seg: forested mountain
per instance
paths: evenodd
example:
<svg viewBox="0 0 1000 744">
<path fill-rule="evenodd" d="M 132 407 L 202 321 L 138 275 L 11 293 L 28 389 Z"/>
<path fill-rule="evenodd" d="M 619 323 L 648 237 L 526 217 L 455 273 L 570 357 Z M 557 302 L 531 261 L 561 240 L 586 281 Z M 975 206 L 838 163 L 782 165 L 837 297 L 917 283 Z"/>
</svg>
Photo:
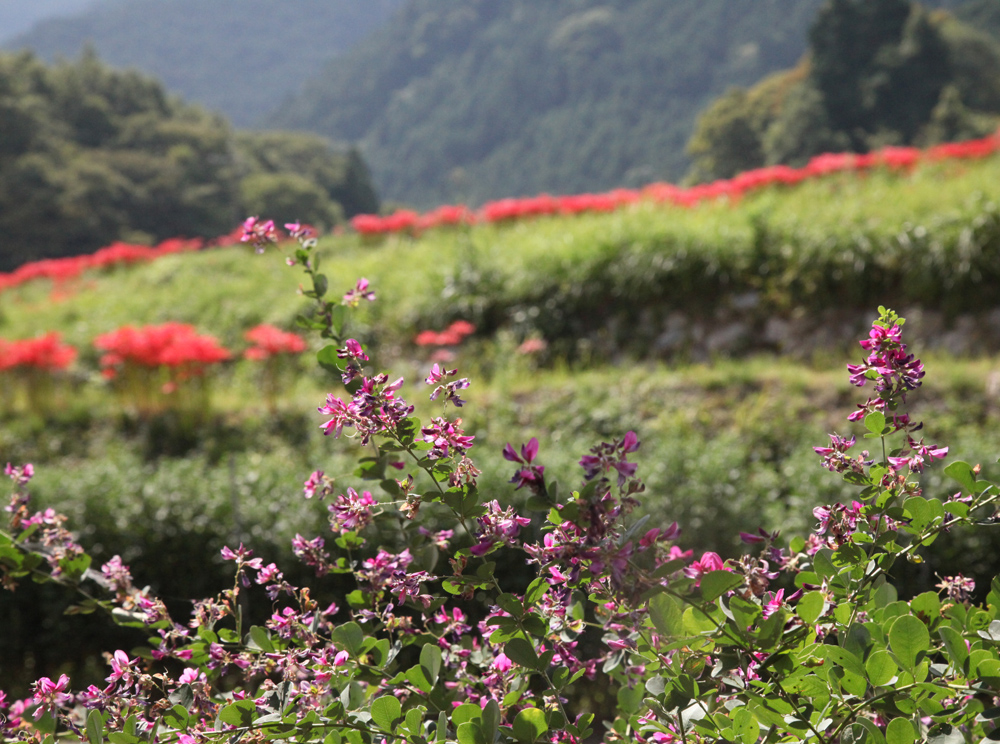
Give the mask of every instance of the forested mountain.
<svg viewBox="0 0 1000 744">
<path fill-rule="evenodd" d="M 776 164 L 799 166 L 817 154 L 833 151 L 866 152 L 888 145 L 925 147 L 944 142 L 981 137 L 995 130 L 1000 122 L 1000 43 L 987 32 L 1000 20 L 1000 1 L 977 2 L 958 8 L 955 15 L 944 10 L 931 11 L 907 0 L 832 0 L 824 4 L 810 29 L 808 52 L 795 68 L 771 75 L 748 90 L 733 87 L 701 114 L 688 148 L 695 161 L 690 177 L 696 181 L 730 177 L 743 170 Z"/>
<path fill-rule="evenodd" d="M 545 191 L 578 192 L 680 177 L 689 165 L 683 150 L 698 111 L 730 85 L 751 85 L 769 72 L 793 65 L 805 49 L 807 30 L 820 4 L 820 0 L 783 0 L 668 2 L 661 0 L 469 0 L 410 0 L 383 28 L 331 64 L 269 120 L 272 125 L 314 130 L 335 138 L 360 141 L 382 196 L 424 206 L 443 201 L 481 202 L 486 199 Z"/>
<path fill-rule="evenodd" d="M 334 152 L 320 136 L 303 133 L 235 133 L 222 117 L 168 96 L 160 83 L 133 72 L 112 71 L 90 54 L 75 62 L 48 67 L 27 52 L 0 56 L 0 270 L 7 270 L 28 260 L 85 253 L 116 240 L 149 242 L 177 236 L 211 237 L 230 232 L 249 212 L 289 221 L 294 219 L 330 225 L 349 214 L 379 209 L 365 166 L 356 152 Z"/>
<path fill-rule="evenodd" d="M 0 5 L 0 43 L 27 31 L 36 23 L 44 19 L 70 15 L 80 12 L 96 0 L 1 0 Z"/>
<path fill-rule="evenodd" d="M 75 59 L 87 44 L 92 45 L 101 59 L 114 66 L 135 68 L 159 78 L 169 90 L 224 114 L 238 126 L 250 126 L 298 88 L 303 78 L 320 70 L 324 62 L 344 51 L 385 21 L 402 0 L 211 0 L 102 0 L 75 17 L 44 20 L 27 33 L 6 42 L 7 49 L 29 48 L 49 62 L 59 56 Z M 1 7 L 12 0 L 0 0 Z"/>
</svg>

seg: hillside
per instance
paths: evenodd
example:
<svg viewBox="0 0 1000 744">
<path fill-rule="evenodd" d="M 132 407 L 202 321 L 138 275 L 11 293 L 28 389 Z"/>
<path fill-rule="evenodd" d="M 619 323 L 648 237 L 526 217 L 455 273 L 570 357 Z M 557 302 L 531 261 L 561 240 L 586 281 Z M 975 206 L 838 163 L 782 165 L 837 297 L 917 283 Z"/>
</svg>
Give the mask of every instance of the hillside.
<svg viewBox="0 0 1000 744">
<path fill-rule="evenodd" d="M 465 2 L 459 6 L 426 0 L 412 0 L 381 29 L 307 83 L 301 93 L 268 120 L 274 125 L 307 129 L 360 143 L 383 196 L 422 208 L 446 201 L 479 204 L 490 199 L 540 193 L 576 193 L 643 184 L 655 180 L 679 180 L 690 164 L 684 151 L 698 112 L 730 86 L 749 86 L 775 70 L 793 66 L 806 49 L 807 32 L 821 4 L 820 0 L 768 0 L 743 4 L 720 0 L 692 3 L 664 3 L 653 0 L 556 0 L 544 3 L 515 0 Z M 951 8 L 956 1 L 928 3 Z"/>
<path fill-rule="evenodd" d="M 301 93 L 268 120 L 272 125 L 313 130 L 338 139 L 359 140 L 383 196 L 421 206 L 447 201 L 478 203 L 493 198 L 542 192 L 572 193 L 681 177 L 688 164 L 683 149 L 698 110 L 729 86 L 751 84 L 769 72 L 794 64 L 805 48 L 806 31 L 820 0 L 771 0 L 739 4 L 724 0 L 665 4 L 658 0 L 557 0 L 541 3 L 519 0 L 478 0 L 457 4 L 413 0 L 377 32 L 305 85 Z"/>
<path fill-rule="evenodd" d="M 741 171 L 776 164 L 799 166 L 820 153 L 834 151 L 865 153 L 886 145 L 927 147 L 938 143 L 977 138 L 995 131 L 1000 121 L 1000 43 L 988 32 L 1000 14 L 1000 1 L 993 8 L 982 2 L 957 8 L 957 17 L 945 11 L 930 12 L 908 0 L 848 0 L 823 6 L 810 30 L 808 51 L 794 69 L 772 74 L 749 89 L 731 88 L 700 114 L 687 150 L 695 162 L 687 179 L 698 182 L 730 177 Z"/>
<path fill-rule="evenodd" d="M 0 269 L 7 270 L 32 260 L 82 254 L 117 240 L 148 243 L 178 236 L 213 238 L 230 232 L 247 214 L 267 212 L 277 219 L 298 219 L 329 227 L 352 213 L 379 209 L 364 163 L 353 151 L 334 152 L 328 141 L 308 133 L 237 133 L 219 116 L 169 96 L 158 82 L 132 71 L 117 71 L 103 65 L 90 53 L 76 62 L 46 66 L 28 52 L 0 55 Z"/>
<path fill-rule="evenodd" d="M 75 58 L 90 43 L 102 60 L 117 67 L 135 68 L 160 79 L 169 90 L 226 115 L 236 126 L 250 126 L 297 88 L 302 80 L 384 22 L 402 0 L 297 0 L 293 3 L 274 0 L 140 0 L 103 0 L 73 17 L 44 20 L 29 31 L 6 42 L 6 49 L 31 49 L 49 62 L 58 57 Z"/>
</svg>

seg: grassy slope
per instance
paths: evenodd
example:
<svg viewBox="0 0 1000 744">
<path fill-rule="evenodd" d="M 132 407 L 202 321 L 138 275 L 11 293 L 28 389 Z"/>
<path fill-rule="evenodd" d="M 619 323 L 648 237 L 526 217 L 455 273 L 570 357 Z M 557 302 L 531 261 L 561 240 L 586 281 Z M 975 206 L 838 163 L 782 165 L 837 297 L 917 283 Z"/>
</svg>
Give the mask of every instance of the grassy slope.
<svg viewBox="0 0 1000 744">
<path fill-rule="evenodd" d="M 669 451 L 695 449 L 698 457 L 722 457 L 709 468 L 735 471 L 750 461 L 771 484 L 750 489 L 777 502 L 787 497 L 786 473 L 774 469 L 789 458 L 813 458 L 807 447 L 853 405 L 841 380 L 838 395 L 814 399 L 815 380 L 839 380 L 789 362 L 727 363 L 717 368 L 609 367 L 598 357 L 583 374 L 578 357 L 570 372 L 533 373 L 512 349 L 532 324 L 529 311 L 542 285 L 566 296 L 586 292 L 600 266 L 612 266 L 621 307 L 647 301 L 648 264 L 688 255 L 715 266 L 743 267 L 748 276 L 759 275 L 753 260 L 753 225 L 764 219 L 775 233 L 809 238 L 802 245 L 838 248 L 838 241 L 865 238 L 874 248 L 923 227 L 932 239 L 947 242 L 971 227 L 991 201 L 1000 200 L 1000 158 L 980 163 L 931 166 L 903 178 L 877 172 L 865 177 L 845 176 L 750 196 L 736 205 L 710 203 L 691 210 L 645 205 L 610 215 L 544 219 L 510 226 L 483 226 L 466 231 L 433 233 L 416 240 L 395 237 L 372 247 L 351 236 L 327 239 L 324 266 L 335 292 L 348 288 L 359 275 L 371 279 L 380 299 L 359 314 L 358 335 L 369 340 L 385 364 L 418 380 L 424 363 L 409 341 L 422 327 L 439 328 L 455 317 L 471 317 L 487 330 L 464 351 L 459 362 L 477 380 L 482 407 L 467 414 L 491 448 L 516 437 L 511 426 L 526 438 L 539 426 L 558 440 L 556 458 L 566 468 L 600 435 L 610 437 L 636 427 L 651 441 L 653 481 L 662 489 L 681 480 L 699 510 L 737 486 L 693 482 L 708 478 L 674 463 Z M 53 300 L 48 285 L 40 283 L 0 296 L 0 336 L 16 338 L 55 328 L 84 350 L 80 368 L 95 370 L 91 338 L 125 323 L 188 321 L 239 350 L 243 331 L 259 321 L 288 326 L 306 301 L 294 293 L 300 276 L 274 250 L 259 258 L 241 247 L 166 258 L 152 264 L 83 279 L 67 299 Z M 287 431 L 271 425 L 256 393 L 253 368 L 238 363 L 221 371 L 213 393 L 221 429 L 193 443 L 203 452 L 222 452 L 238 439 L 240 452 L 260 450 L 242 440 L 260 437 L 273 451 Z M 986 406 L 990 363 L 941 360 L 952 376 L 937 395 L 944 411 L 962 399 L 961 389 Z M 67 401 L 63 415 L 90 431 L 101 416 L 115 412 L 113 400 L 96 385 L 86 385 Z M 310 369 L 286 392 L 284 406 L 288 412 L 313 410 L 329 383 Z M 30 435 L 30 424 L 8 422 L 3 448 L 22 456 L 47 459 L 42 437 Z M 70 439 L 48 448 L 52 458 L 101 455 L 111 433 L 89 443 Z M 773 292 L 799 282 L 819 256 L 792 256 L 803 270 L 772 285 Z M 321 445 L 311 436 L 293 478 L 300 479 Z M 824 369 L 842 370 L 840 352 L 833 351 L 821 360 Z M 777 422 L 798 441 L 782 444 Z M 701 291 L 692 272 L 687 293 Z M 499 480 L 502 463 L 487 464 Z M 818 489 L 823 473 L 807 476 Z M 783 298 L 770 298 L 780 312 Z M 544 327 L 545 306 L 536 322 Z"/>
</svg>

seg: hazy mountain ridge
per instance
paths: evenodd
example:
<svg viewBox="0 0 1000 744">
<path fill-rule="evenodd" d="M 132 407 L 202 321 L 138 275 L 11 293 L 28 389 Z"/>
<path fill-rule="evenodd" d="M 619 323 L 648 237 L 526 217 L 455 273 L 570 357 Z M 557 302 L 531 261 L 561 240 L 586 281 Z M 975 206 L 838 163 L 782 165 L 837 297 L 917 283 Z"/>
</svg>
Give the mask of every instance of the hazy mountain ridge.
<svg viewBox="0 0 1000 744">
<path fill-rule="evenodd" d="M 821 0 L 767 0 L 735 4 L 726 0 L 666 4 L 653 0 L 560 0 L 535 4 L 526 0 L 472 1 L 458 5 L 412 0 L 386 25 L 303 87 L 303 92 L 268 121 L 273 125 L 315 130 L 338 139 L 359 139 L 383 195 L 423 206 L 442 201 L 480 202 L 492 198 L 545 191 L 578 192 L 680 176 L 688 165 L 683 149 L 698 111 L 729 85 L 749 85 L 769 72 L 794 64 L 805 48 L 805 34 Z"/>
<path fill-rule="evenodd" d="M 0 4 L 0 43 L 26 32 L 36 23 L 49 18 L 72 15 L 82 11 L 97 0 L 3 0 Z"/>
<path fill-rule="evenodd" d="M 131 67 L 160 78 L 169 90 L 227 115 L 238 126 L 250 126 L 298 87 L 301 81 L 383 23 L 403 0 L 298 0 L 294 4 L 275 0 L 155 0 L 105 0 L 73 18 L 49 18 L 4 45 L 9 49 L 30 48 L 49 62 L 59 56 L 74 58 L 90 43 L 104 62 L 119 67 Z"/>
</svg>

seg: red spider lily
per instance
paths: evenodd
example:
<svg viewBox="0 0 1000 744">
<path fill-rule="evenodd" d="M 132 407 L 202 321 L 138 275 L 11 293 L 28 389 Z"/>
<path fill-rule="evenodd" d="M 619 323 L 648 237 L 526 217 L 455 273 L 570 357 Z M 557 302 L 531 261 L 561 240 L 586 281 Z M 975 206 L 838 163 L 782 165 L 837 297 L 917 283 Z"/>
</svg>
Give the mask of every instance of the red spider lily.
<svg viewBox="0 0 1000 744">
<path fill-rule="evenodd" d="M 414 234 L 422 230 L 455 224 L 502 223 L 556 214 L 571 215 L 614 211 L 643 200 L 689 208 L 705 201 L 723 198 L 735 200 L 750 192 L 772 186 L 795 185 L 803 181 L 841 172 L 862 172 L 880 166 L 892 171 L 909 170 L 923 161 L 983 158 L 1000 151 L 1000 131 L 990 136 L 964 142 L 937 145 L 925 151 L 910 147 L 888 147 L 865 154 L 843 153 L 827 153 L 815 156 L 802 169 L 779 165 L 750 170 L 733 177 L 687 188 L 665 183 L 652 183 L 639 191 L 620 189 L 602 194 L 583 194 L 555 197 L 545 194 L 529 197 L 500 199 L 483 205 L 475 214 L 462 205 L 440 207 L 423 215 L 401 211 L 387 217 L 372 215 L 357 215 L 350 221 L 354 231 L 366 237 L 398 232 Z M 418 336 L 418 345 L 435 345 L 429 331 Z"/>
<path fill-rule="evenodd" d="M 150 368 L 163 367 L 180 369 L 189 374 L 200 374 L 206 365 L 217 363 L 231 358 L 231 352 L 219 345 L 215 337 L 198 334 L 192 325 L 170 322 L 157 326 L 146 326 L 138 328 L 126 326 L 98 337 L 94 342 L 95 347 L 105 352 L 100 361 L 105 376 L 113 377 L 117 367 L 127 364 Z"/>
<path fill-rule="evenodd" d="M 421 332 L 414 338 L 414 343 L 419 346 L 455 346 L 461 344 L 467 336 L 475 332 L 476 326 L 466 320 L 456 320 L 444 331 L 438 332 L 427 330 Z"/>
<path fill-rule="evenodd" d="M 266 324 L 261 324 L 244 333 L 244 338 L 255 345 L 244 352 L 244 357 L 249 360 L 261 361 L 280 354 L 295 354 L 303 352 L 306 348 L 306 342 L 296 334 L 282 331 L 274 326 Z"/>
<path fill-rule="evenodd" d="M 38 338 L 13 341 L 0 340 L 0 371 L 17 368 L 25 368 L 45 370 L 63 370 L 77 359 L 77 350 L 72 346 L 62 343 L 58 332 L 51 332 Z"/>
</svg>

